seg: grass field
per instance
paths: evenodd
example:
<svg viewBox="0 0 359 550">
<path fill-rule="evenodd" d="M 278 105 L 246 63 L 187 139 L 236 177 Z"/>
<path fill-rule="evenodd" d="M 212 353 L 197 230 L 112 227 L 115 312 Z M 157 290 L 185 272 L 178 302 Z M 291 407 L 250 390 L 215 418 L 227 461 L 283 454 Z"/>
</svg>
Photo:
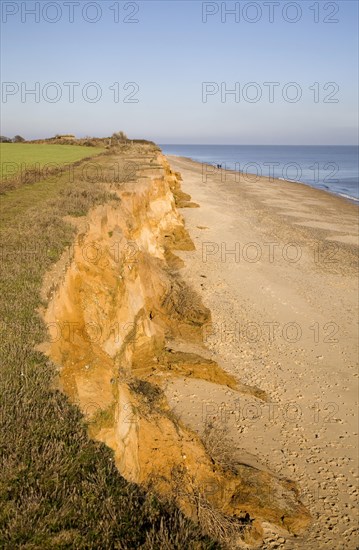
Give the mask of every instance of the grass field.
<svg viewBox="0 0 359 550">
<path fill-rule="evenodd" d="M 88 157 L 98 154 L 104 150 L 100 148 L 93 148 L 81 146 L 63 145 L 30 144 L 22 143 L 10 144 L 0 143 L 0 152 L 1 164 L 10 162 L 19 164 L 24 163 L 29 167 L 37 163 L 41 166 L 54 162 L 60 164 L 72 163 L 82 159 Z"/>
<path fill-rule="evenodd" d="M 99 154 L 105 150 L 104 148 L 67 145 L 30 144 L 22 143 L 10 144 L 0 143 L 0 150 L 1 174 L 1 188 L 2 192 L 11 190 L 25 183 L 32 183 L 41 179 L 48 174 L 60 172 L 64 167 L 79 161 Z"/>
<path fill-rule="evenodd" d="M 201 533 L 200 529 L 184 517 L 174 505 L 161 502 L 138 486 L 127 482 L 119 473 L 114 464 L 112 451 L 104 445 L 90 440 L 84 420 L 78 408 L 70 404 L 65 395 L 56 389 L 56 366 L 36 348 L 49 337 L 38 309 L 47 305 L 41 297 L 41 288 L 44 275 L 74 239 L 74 227 L 63 219 L 67 216 L 82 217 L 92 206 L 116 199 L 109 185 L 99 182 L 95 185 L 83 179 L 80 163 L 75 169 L 73 183 L 64 175 L 16 188 L 2 197 L 0 204 L 0 237 L 2 243 L 0 269 L 0 307 L 3 315 L 0 324 L 0 529 L 0 548 L 53 549 L 168 549 L 212 549 L 220 547 Z M 101 155 L 98 160 L 108 181 L 112 172 L 111 167 L 114 162 L 119 164 L 123 180 L 127 177 L 125 156 Z M 139 146 L 133 153 L 140 157 L 142 150 Z"/>
</svg>

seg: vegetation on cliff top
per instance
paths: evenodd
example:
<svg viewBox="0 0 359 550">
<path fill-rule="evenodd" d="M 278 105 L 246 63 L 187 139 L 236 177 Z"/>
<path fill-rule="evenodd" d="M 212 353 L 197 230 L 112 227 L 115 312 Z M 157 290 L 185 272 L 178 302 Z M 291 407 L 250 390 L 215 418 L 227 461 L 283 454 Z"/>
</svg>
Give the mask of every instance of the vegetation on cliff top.
<svg viewBox="0 0 359 550">
<path fill-rule="evenodd" d="M 0 441 L 2 473 L 0 487 L 0 548 L 20 548 L 144 548 L 217 548 L 217 544 L 206 537 L 170 503 L 163 503 L 137 486 L 124 480 L 115 467 L 110 448 L 89 439 L 83 416 L 54 385 L 57 367 L 35 348 L 46 339 L 46 328 L 38 313 L 38 308 L 45 305 L 40 297 L 43 276 L 73 241 L 75 228 L 64 220 L 65 216 L 81 217 L 93 206 L 115 198 L 101 182 L 84 176 L 80 165 L 75 169 L 73 182 L 66 173 L 14 189 L 2 197 L 0 210 L 1 224 L 1 281 L 0 306 L 2 310 L 0 356 Z M 104 168 L 115 161 L 121 166 L 117 183 L 128 177 L 128 157 L 124 155 L 102 155 L 98 160 Z M 137 158 L 152 148 L 137 145 L 131 150 Z"/>
</svg>

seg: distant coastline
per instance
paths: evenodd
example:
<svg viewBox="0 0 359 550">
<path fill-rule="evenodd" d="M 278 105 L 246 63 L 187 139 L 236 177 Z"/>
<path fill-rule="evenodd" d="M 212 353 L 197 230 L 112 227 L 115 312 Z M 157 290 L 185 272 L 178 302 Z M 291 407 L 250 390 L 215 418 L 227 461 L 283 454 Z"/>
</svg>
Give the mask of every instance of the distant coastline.
<svg viewBox="0 0 359 550">
<path fill-rule="evenodd" d="M 173 145 L 159 144 L 164 154 L 177 156 L 213 166 L 221 165 L 222 169 L 248 176 L 248 181 L 255 181 L 254 177 L 271 177 L 271 180 L 278 180 L 302 184 L 310 187 L 339 197 L 354 204 L 359 205 L 359 183 L 358 150 L 357 146 L 286 146 L 200 145 Z"/>
</svg>

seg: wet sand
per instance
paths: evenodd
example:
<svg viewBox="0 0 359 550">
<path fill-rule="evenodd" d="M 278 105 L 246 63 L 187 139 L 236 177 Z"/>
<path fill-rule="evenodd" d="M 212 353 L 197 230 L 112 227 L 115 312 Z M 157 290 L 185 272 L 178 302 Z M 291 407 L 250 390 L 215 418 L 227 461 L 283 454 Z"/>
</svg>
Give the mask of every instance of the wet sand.
<svg viewBox="0 0 359 550">
<path fill-rule="evenodd" d="M 267 393 L 267 402 L 244 392 L 238 397 L 238 393 L 202 380 L 180 379 L 169 384 L 167 394 L 172 406 L 190 427 L 201 433 L 206 422 L 214 422 L 220 432 L 228 434 L 238 459 L 246 463 L 260 464 L 268 469 L 298 482 L 303 503 L 309 508 L 313 518 L 312 526 L 300 537 L 287 537 L 268 528 L 263 548 L 304 549 L 355 549 L 358 544 L 358 516 L 356 512 L 358 495 L 357 454 L 358 428 L 357 412 L 358 392 L 358 279 L 358 207 L 340 198 L 304 185 L 277 180 L 249 177 L 214 169 L 184 158 L 168 156 L 172 168 L 183 175 L 182 188 L 200 207 L 181 210 L 197 251 L 178 253 L 186 264 L 180 274 L 201 296 L 204 303 L 212 312 L 212 322 L 205 330 L 204 340 L 212 355 L 229 373 L 234 374 L 245 384 L 258 387 Z"/>
</svg>

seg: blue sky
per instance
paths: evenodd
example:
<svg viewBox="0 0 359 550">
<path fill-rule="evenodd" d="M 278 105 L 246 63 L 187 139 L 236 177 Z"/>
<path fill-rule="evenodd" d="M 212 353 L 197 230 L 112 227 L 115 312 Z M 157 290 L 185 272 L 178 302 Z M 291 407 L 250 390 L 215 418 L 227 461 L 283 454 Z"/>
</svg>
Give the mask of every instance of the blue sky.
<svg viewBox="0 0 359 550">
<path fill-rule="evenodd" d="M 358 6 L 356 1 L 329 2 L 325 1 L 271 2 L 237 2 L 239 22 L 224 10 L 235 8 L 235 2 L 204 2 L 200 0 L 123 2 L 109 1 L 88 2 L 84 0 L 72 2 L 74 22 L 69 22 L 70 7 L 63 1 L 19 2 L 2 0 L 2 90 L 1 107 L 3 136 L 20 134 L 27 138 L 48 137 L 58 133 L 74 133 L 78 136 L 91 135 L 105 136 L 122 129 L 131 137 L 152 139 L 159 143 L 268 144 L 354 144 L 358 137 L 358 40 L 357 36 Z M 273 102 L 269 101 L 269 82 L 275 82 Z M 40 22 L 24 9 L 38 9 Z M 73 103 L 69 95 L 69 82 L 75 82 Z M 37 86 L 38 97 L 25 93 Z M 96 103 L 91 101 L 100 90 L 102 95 Z M 270 22 L 270 9 L 274 10 L 274 21 Z M 212 90 L 204 101 L 203 91 Z M 237 89 L 237 95 L 224 92 Z"/>
</svg>

